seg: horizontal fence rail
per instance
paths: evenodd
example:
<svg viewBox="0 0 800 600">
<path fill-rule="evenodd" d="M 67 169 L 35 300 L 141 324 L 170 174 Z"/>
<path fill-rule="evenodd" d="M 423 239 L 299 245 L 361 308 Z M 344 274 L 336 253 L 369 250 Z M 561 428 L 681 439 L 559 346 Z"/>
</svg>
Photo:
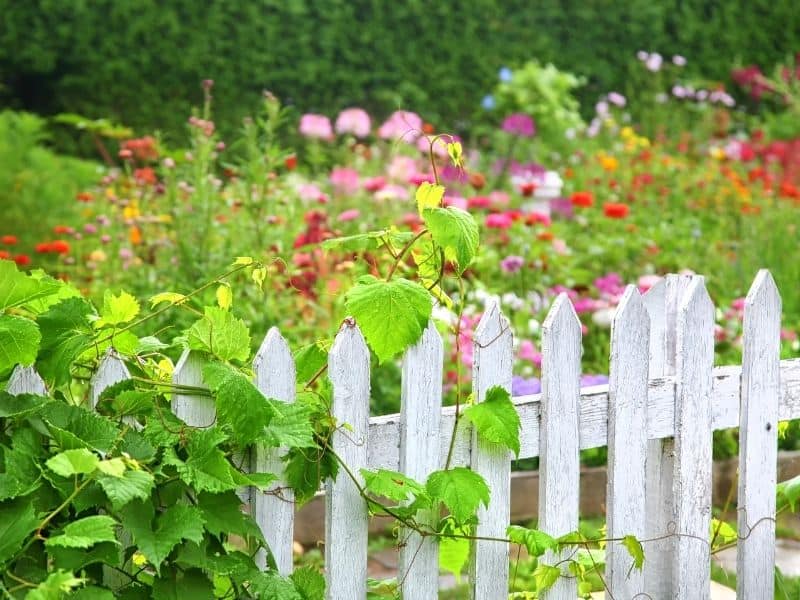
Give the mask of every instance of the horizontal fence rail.
<svg viewBox="0 0 800 600">
<path fill-rule="evenodd" d="M 612 323 L 609 384 L 580 389 L 581 327 L 573 306 L 564 293 L 557 298 L 543 324 L 542 394 L 512 398 L 521 423 L 519 459 L 540 457 L 539 528 L 556 537 L 578 529 L 580 450 L 608 446 L 607 526 L 610 537 L 662 538 L 646 548 L 645 569 L 633 573 L 630 555 L 616 542 L 606 548 L 606 582 L 616 598 L 648 597 L 687 600 L 709 597 L 710 555 L 712 432 L 719 429 L 740 428 L 737 598 L 772 598 L 774 558 L 777 421 L 800 418 L 800 359 L 779 361 L 781 300 L 770 273 L 760 271 L 745 301 L 742 365 L 714 367 L 714 309 L 701 276 L 669 275 L 642 297 L 634 286 L 626 288 Z M 331 412 L 341 427 L 332 435 L 331 446 L 363 486 L 360 469 L 392 468 L 420 481 L 444 466 L 467 466 L 483 476 L 491 491 L 489 506 L 480 508 L 469 560 L 469 595 L 475 600 L 506 599 L 509 575 L 508 544 L 501 541 L 510 522 L 511 452 L 481 439 L 466 421 L 456 424 L 456 407 L 442 407 L 443 343 L 431 322 L 419 342 L 402 357 L 401 413 L 369 418 L 370 352 L 356 322 L 345 320 L 328 355 L 328 376 L 333 388 Z M 325 483 L 326 520 L 325 563 L 328 599 L 365 598 L 369 515 L 358 485 L 342 475 Z M 511 328 L 496 303 L 488 304 L 473 339 L 473 388 L 475 402 L 482 402 L 491 387 L 511 388 L 513 349 Z M 280 574 L 292 572 L 293 495 L 277 481 L 270 495 L 245 488 L 237 491 L 267 539 Z M 436 539 L 403 531 L 399 578 L 403 597 L 410 600 L 437 598 L 439 549 Z M 273 327 L 257 352 L 253 365 L 255 385 L 266 396 L 292 403 L 296 387 L 295 362 L 283 337 Z M 189 425 L 204 427 L 216 421 L 213 399 L 184 392 L 173 397 L 172 411 Z M 104 389 L 131 376 L 120 357 L 109 350 L 91 380 L 90 397 L 93 406 Z M 173 382 L 190 387 L 204 387 L 199 356 L 186 350 L 174 369 Z M 281 471 L 280 450 L 257 448 L 233 459 L 245 468 Z M 7 385 L 9 393 L 46 393 L 45 385 L 33 367 L 17 367 Z M 566 576 L 541 595 L 542 600 L 575 600 L 576 578 Z M 548 553 L 540 559 L 563 569 L 565 554 Z M 438 514 L 419 515 L 419 522 L 435 523 Z M 106 583 L 115 588 L 116 573 L 106 573 Z M 262 553 L 255 558 L 264 569 L 267 557 Z"/>
</svg>

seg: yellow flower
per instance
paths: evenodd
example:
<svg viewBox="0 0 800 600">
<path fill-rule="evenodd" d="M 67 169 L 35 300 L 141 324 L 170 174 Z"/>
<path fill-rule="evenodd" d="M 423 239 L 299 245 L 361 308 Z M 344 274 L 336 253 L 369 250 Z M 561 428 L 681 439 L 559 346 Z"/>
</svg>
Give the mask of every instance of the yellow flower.
<svg viewBox="0 0 800 600">
<path fill-rule="evenodd" d="M 632 127 L 626 126 L 621 129 L 620 134 L 621 138 L 626 140 L 636 138 L 636 135 Z"/>
<path fill-rule="evenodd" d="M 98 249 L 91 252 L 89 256 L 90 261 L 97 262 L 102 262 L 106 260 L 107 256 L 103 250 Z"/>
<path fill-rule="evenodd" d="M 725 160 L 726 156 L 724 149 L 716 146 L 709 148 L 709 155 L 713 158 L 717 160 Z"/>
<path fill-rule="evenodd" d="M 599 157 L 602 168 L 606 171 L 611 172 L 615 171 L 618 167 L 618 161 L 615 157 L 607 155 L 603 155 Z"/>
</svg>

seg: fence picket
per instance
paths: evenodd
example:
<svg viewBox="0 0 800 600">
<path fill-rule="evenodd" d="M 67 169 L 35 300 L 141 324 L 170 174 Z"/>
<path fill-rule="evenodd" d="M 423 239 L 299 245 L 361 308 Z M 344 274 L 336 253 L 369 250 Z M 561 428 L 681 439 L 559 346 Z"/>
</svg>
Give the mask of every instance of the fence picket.
<svg viewBox="0 0 800 600">
<path fill-rule="evenodd" d="M 368 441 L 370 378 L 370 356 L 363 335 L 351 319 L 347 319 L 340 330 L 329 353 L 328 363 L 329 377 L 333 385 L 332 413 L 338 425 L 331 438 L 331 446 L 352 475 L 361 481 L 360 469 L 368 467 Z M 337 477 L 326 481 L 325 557 L 327 588 L 325 597 L 329 600 L 366 598 L 368 523 L 367 505 L 349 475 L 343 468 Z"/>
<path fill-rule="evenodd" d="M 737 598 L 772 598 L 774 594 L 775 538 L 775 522 L 776 506 L 774 490 L 776 483 L 778 405 L 780 396 L 780 342 L 781 300 L 773 279 L 768 270 L 760 270 L 745 300 L 741 390 L 738 513 Z"/>
<path fill-rule="evenodd" d="M 474 334 L 473 391 L 476 402 L 482 402 L 489 388 L 501 386 L 511 393 L 513 353 L 512 333 L 507 319 L 503 316 L 497 303 L 493 302 L 487 306 Z M 490 489 L 490 503 L 488 509 L 482 506 L 478 510 L 477 536 L 505 538 L 510 519 L 510 452 L 505 448 L 478 438 L 474 430 L 472 434 L 470 467 L 483 477 Z M 470 569 L 471 597 L 475 600 L 499 599 L 506 600 L 508 593 L 508 544 L 496 541 L 476 540 L 471 546 Z"/>
<path fill-rule="evenodd" d="M 431 321 L 419 342 L 407 351 L 403 361 L 402 374 L 400 436 L 400 471 L 423 483 L 430 473 L 440 468 L 439 458 L 443 363 L 443 346 L 442 339 Z M 400 550 L 398 573 L 403 597 L 424 600 L 438 598 L 438 542 L 432 535 L 425 538 L 414 532 L 405 532 L 402 537 L 405 542 Z M 434 525 L 437 515 L 431 514 L 416 518 L 420 523 Z"/>
<path fill-rule="evenodd" d="M 210 427 L 215 422 L 216 416 L 214 401 L 212 397 L 198 394 L 181 394 L 175 393 L 171 403 L 172 412 L 188 425 L 195 427 Z M 187 349 L 183 352 L 174 369 L 172 380 L 175 385 L 201 388 L 205 387 L 202 374 L 202 361 L 195 353 Z"/>
<path fill-rule="evenodd" d="M 267 493 L 260 493 L 255 490 L 251 490 L 253 516 L 258 524 L 275 559 L 279 573 L 286 575 L 291 574 L 293 563 L 294 497 L 292 489 L 286 486 L 284 481 L 278 480 Z M 253 361 L 256 387 L 267 397 L 286 402 L 294 402 L 296 382 L 295 364 L 289 347 L 277 328 L 273 327 L 268 332 Z M 258 472 L 282 473 L 284 468 L 280 456 L 285 453 L 285 448 L 279 449 L 256 446 L 253 455 L 253 471 Z M 266 553 L 261 549 L 256 557 L 256 562 L 263 570 L 266 566 Z"/>
<path fill-rule="evenodd" d="M 124 380 L 130 379 L 130 374 L 126 366 L 120 357 L 113 349 L 109 348 L 103 357 L 96 371 L 92 377 L 90 384 L 90 395 L 91 407 L 95 408 L 103 391 L 109 387 Z"/>
<path fill-rule="evenodd" d="M 6 386 L 6 390 L 10 395 L 31 394 L 46 396 L 48 392 L 45 383 L 33 365 L 27 366 L 17 365 L 13 371 Z"/>
<path fill-rule="evenodd" d="M 608 422 L 608 458 L 607 525 L 608 537 L 617 539 L 630 534 L 640 540 L 645 537 L 645 495 L 647 440 L 647 405 L 650 320 L 643 301 L 635 286 L 628 286 L 619 304 L 612 324 Z M 645 591 L 642 570 L 632 568 L 632 560 L 622 543 L 609 543 L 606 553 L 606 580 L 613 594 L 621 598 L 632 598 Z"/>
<path fill-rule="evenodd" d="M 674 485 L 675 519 L 677 535 L 675 542 L 675 560 L 673 564 L 673 581 L 674 597 L 679 600 L 688 600 L 710 597 L 710 550 L 708 540 L 711 514 L 712 454 L 712 373 L 714 358 L 714 307 L 706 290 L 703 279 L 698 277 L 692 280 L 679 306 L 677 317 L 676 358 L 675 454 Z"/>
<path fill-rule="evenodd" d="M 579 520 L 579 410 L 581 359 L 581 326 L 574 309 L 566 294 L 562 293 L 558 297 L 543 324 L 542 343 L 542 391 L 540 437 L 539 496 L 539 529 L 557 538 L 578 529 Z M 562 568 L 562 575 L 550 589 L 540 596 L 545 600 L 574 600 L 577 596 L 577 581 Z M 549 553 L 544 556 L 544 562 L 551 564 L 568 557 L 572 550 L 566 550 L 558 554 Z"/>
</svg>

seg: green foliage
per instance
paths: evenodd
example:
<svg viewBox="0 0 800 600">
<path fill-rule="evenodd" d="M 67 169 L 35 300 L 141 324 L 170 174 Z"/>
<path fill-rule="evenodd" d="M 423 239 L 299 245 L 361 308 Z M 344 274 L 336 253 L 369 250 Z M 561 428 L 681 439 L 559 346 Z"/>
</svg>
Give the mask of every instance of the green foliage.
<svg viewBox="0 0 800 600">
<path fill-rule="evenodd" d="M 195 322 L 190 328 L 187 333 L 188 344 L 190 348 L 208 352 L 224 361 L 233 360 L 246 361 L 250 352 L 250 337 L 245 323 L 226 310 L 216 307 L 206 307 L 204 317 Z"/>
<path fill-rule="evenodd" d="M 530 556 L 538 557 L 543 555 L 546 551 L 556 549 L 557 545 L 556 540 L 544 532 L 519 526 L 509 526 L 507 530 L 507 535 L 511 542 L 524 545 Z"/>
<path fill-rule="evenodd" d="M 633 559 L 635 568 L 641 570 L 644 562 L 644 550 L 641 542 L 632 535 L 625 535 L 622 540 L 621 543 L 627 550 Z"/>
<path fill-rule="evenodd" d="M 466 523 L 472 518 L 481 503 L 488 508 L 490 491 L 486 483 L 480 475 L 469 469 L 462 467 L 458 467 L 450 469 L 432 472 L 426 483 L 426 488 L 429 495 L 442 501 L 458 523 Z"/>
<path fill-rule="evenodd" d="M 430 232 L 434 242 L 444 249 L 446 259 L 455 262 L 459 276 L 468 267 L 477 253 L 479 242 L 479 233 L 477 224 L 470 214 L 460 209 L 453 207 L 446 208 L 432 208 L 423 210 L 423 217 L 426 225 Z"/>
<path fill-rule="evenodd" d="M 65 526 L 62 534 L 53 536 L 46 541 L 46 545 L 85 549 L 102 542 L 118 543 L 115 536 L 114 529 L 116 522 L 113 518 L 103 515 L 94 515 L 71 522 Z"/>
<path fill-rule="evenodd" d="M 486 440 L 506 447 L 511 450 L 518 456 L 520 451 L 519 430 L 521 426 L 519 416 L 512 402 L 509 392 L 500 386 L 495 386 L 487 390 L 485 399 L 481 402 L 464 409 L 463 416 L 472 422 L 481 437 Z"/>
<path fill-rule="evenodd" d="M 426 327 L 431 314 L 432 305 L 430 296 L 426 289 L 417 283 L 401 278 L 388 281 L 382 281 L 368 275 L 360 278 L 357 285 L 347 292 L 345 299 L 346 308 L 355 319 L 370 346 L 380 361 L 384 361 L 401 352 L 418 341 Z"/>
</svg>

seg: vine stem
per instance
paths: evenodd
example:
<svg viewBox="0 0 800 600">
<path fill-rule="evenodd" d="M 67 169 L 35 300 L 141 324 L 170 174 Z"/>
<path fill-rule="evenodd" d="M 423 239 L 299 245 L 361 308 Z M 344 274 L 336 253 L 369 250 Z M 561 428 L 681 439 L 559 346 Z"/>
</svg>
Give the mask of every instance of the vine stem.
<svg viewBox="0 0 800 600">
<path fill-rule="evenodd" d="M 397 255 L 397 257 L 393 263 L 385 280 L 390 281 L 397 268 L 407 252 L 422 236 L 429 232 L 427 228 L 423 228 L 410 240 L 401 248 Z"/>
</svg>

